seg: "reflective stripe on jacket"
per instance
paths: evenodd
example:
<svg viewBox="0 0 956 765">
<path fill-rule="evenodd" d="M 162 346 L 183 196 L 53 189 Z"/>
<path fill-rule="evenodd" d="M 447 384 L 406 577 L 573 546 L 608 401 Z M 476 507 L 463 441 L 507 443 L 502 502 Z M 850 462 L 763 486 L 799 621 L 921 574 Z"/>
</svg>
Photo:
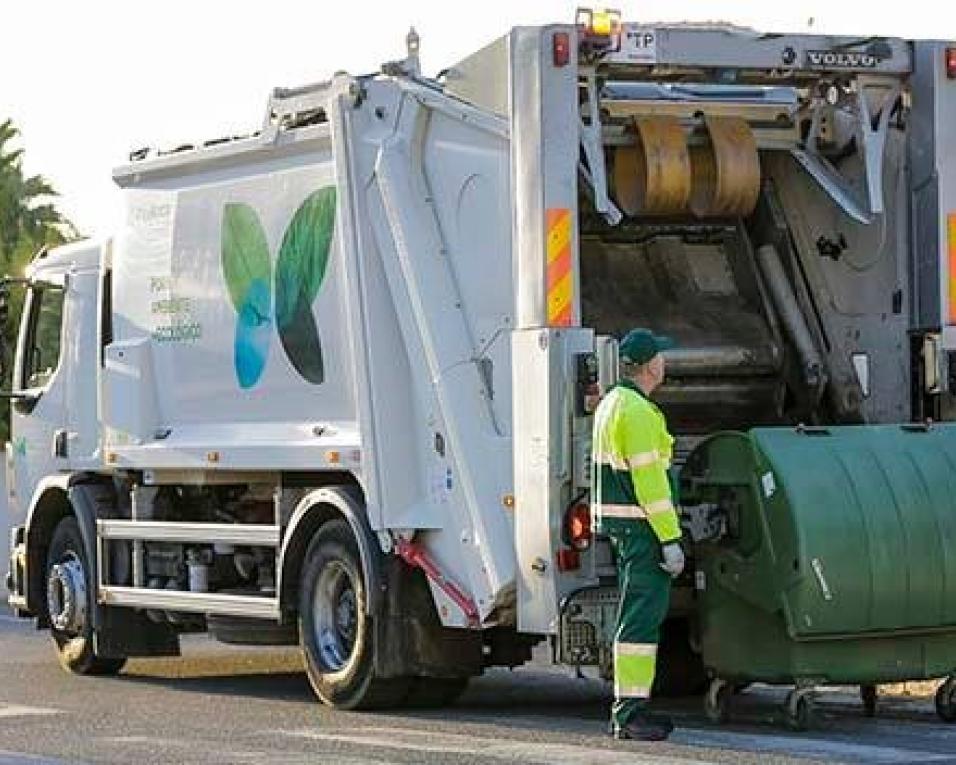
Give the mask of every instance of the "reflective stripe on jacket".
<svg viewBox="0 0 956 765">
<path fill-rule="evenodd" d="M 602 521 L 610 518 L 647 520 L 661 543 L 680 539 L 681 533 L 668 478 L 674 440 L 667 430 L 665 418 L 659 409 L 631 381 L 622 381 L 608 392 L 595 411 L 592 453 L 592 513 L 596 527 L 600 529 Z"/>
</svg>

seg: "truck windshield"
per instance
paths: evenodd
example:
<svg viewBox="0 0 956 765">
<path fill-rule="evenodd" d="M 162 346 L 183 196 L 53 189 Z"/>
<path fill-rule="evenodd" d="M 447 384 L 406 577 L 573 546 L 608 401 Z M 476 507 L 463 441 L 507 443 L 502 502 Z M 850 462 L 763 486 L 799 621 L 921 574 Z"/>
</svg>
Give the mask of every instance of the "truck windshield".
<svg viewBox="0 0 956 765">
<path fill-rule="evenodd" d="M 30 304 L 30 318 L 27 341 L 25 345 L 24 376 L 22 383 L 25 390 L 45 387 L 53 375 L 59 363 L 61 339 L 61 327 L 64 297 L 62 288 L 52 285 L 33 286 Z"/>
</svg>

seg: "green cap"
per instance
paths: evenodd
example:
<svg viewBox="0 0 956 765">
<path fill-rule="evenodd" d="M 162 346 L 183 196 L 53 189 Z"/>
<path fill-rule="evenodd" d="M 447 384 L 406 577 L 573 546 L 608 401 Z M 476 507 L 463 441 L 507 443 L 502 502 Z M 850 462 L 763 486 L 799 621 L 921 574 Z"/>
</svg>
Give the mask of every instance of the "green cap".
<svg viewBox="0 0 956 765">
<path fill-rule="evenodd" d="M 627 333 L 619 345 L 619 355 L 621 360 L 634 364 L 645 364 L 660 352 L 675 347 L 675 342 L 669 337 L 654 334 L 651 330 L 643 328 L 636 328 Z"/>
</svg>

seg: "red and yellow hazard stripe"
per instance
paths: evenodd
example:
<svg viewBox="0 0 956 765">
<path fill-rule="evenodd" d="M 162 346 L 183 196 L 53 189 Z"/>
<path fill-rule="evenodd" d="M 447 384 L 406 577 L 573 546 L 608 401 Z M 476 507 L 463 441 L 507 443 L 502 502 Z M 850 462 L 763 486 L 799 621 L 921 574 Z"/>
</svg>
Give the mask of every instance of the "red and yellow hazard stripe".
<svg viewBox="0 0 956 765">
<path fill-rule="evenodd" d="M 948 216 L 948 256 L 947 260 L 948 266 L 948 323 L 951 325 L 956 325 L 956 212 L 951 212 Z"/>
<path fill-rule="evenodd" d="M 547 274 L 546 279 L 547 301 L 547 323 L 551 326 L 570 326 L 573 322 L 574 294 L 574 281 L 571 240 L 572 232 L 572 219 L 571 210 L 567 208 L 550 208 L 546 212 L 547 250 Z"/>
</svg>

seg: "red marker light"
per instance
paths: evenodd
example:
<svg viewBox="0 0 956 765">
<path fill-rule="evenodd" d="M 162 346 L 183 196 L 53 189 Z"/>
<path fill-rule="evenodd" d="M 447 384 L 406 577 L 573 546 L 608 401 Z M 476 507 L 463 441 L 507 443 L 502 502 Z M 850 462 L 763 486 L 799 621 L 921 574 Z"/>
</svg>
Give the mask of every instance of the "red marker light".
<svg viewBox="0 0 956 765">
<path fill-rule="evenodd" d="M 589 504 L 581 502 L 575 505 L 570 509 L 567 519 L 569 540 L 572 548 L 579 551 L 584 551 L 590 546 L 592 539 L 591 517 Z"/>
<path fill-rule="evenodd" d="M 570 60 L 570 37 L 568 32 L 555 32 L 553 35 L 553 62 L 556 67 L 562 67 L 568 64 Z"/>
<path fill-rule="evenodd" d="M 956 79 L 956 48 L 947 48 L 945 51 L 945 66 L 948 79 Z"/>
</svg>

